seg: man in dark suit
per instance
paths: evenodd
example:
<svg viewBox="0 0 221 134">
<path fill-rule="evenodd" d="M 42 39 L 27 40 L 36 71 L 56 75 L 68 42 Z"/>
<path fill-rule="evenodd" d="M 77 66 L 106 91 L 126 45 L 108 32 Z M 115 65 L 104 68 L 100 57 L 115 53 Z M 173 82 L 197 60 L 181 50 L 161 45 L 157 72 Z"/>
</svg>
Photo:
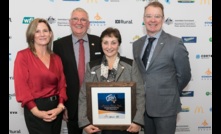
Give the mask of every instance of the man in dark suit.
<svg viewBox="0 0 221 134">
<path fill-rule="evenodd" d="M 162 30 L 162 26 L 164 22 L 164 8 L 162 4 L 158 2 L 151 2 L 144 8 L 144 16 L 143 18 L 146 29 L 147 34 L 139 39 L 133 43 L 133 55 L 135 60 L 142 75 L 145 84 L 146 104 L 144 118 L 145 125 L 144 130 L 144 134 L 175 134 L 177 114 L 181 111 L 181 106 L 180 95 L 182 91 L 187 85 L 191 78 L 191 71 L 188 54 L 189 54 L 181 39 L 177 37 L 171 35 L 167 33 Z M 144 53 L 145 53 L 147 44 L 150 45 L 149 37 L 156 38 L 153 42 L 150 50 L 150 54 L 143 57 Z"/>
<path fill-rule="evenodd" d="M 72 31 L 72 34 L 59 39 L 55 41 L 54 42 L 53 47 L 53 51 L 60 56 L 63 64 L 67 85 L 67 93 L 68 99 L 66 103 L 65 102 L 66 109 L 64 113 L 63 118 L 67 123 L 68 130 L 68 134 L 82 134 L 82 130 L 78 126 L 78 99 L 80 86 L 79 75 L 78 70 L 82 68 L 78 68 L 79 63 L 82 62 L 79 55 L 80 51 L 79 50 L 80 46 L 79 39 L 83 39 L 84 54 L 85 60 L 85 66 L 86 64 L 87 62 L 95 60 L 101 58 L 103 55 L 103 53 L 100 42 L 100 38 L 97 36 L 89 34 L 87 34 L 87 31 L 90 25 L 88 13 L 83 9 L 81 8 L 77 8 L 72 11 L 71 17 L 69 21 L 70 27 Z M 84 68 L 84 73 L 85 71 L 85 67 Z"/>
</svg>

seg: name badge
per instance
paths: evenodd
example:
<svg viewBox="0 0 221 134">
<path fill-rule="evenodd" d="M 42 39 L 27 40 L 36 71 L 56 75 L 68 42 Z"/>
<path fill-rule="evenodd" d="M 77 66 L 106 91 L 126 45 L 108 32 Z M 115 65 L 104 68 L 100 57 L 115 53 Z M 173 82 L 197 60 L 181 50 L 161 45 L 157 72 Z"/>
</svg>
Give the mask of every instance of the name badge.
<svg viewBox="0 0 221 134">
<path fill-rule="evenodd" d="M 101 52 L 95 52 L 95 55 L 101 55 Z"/>
</svg>

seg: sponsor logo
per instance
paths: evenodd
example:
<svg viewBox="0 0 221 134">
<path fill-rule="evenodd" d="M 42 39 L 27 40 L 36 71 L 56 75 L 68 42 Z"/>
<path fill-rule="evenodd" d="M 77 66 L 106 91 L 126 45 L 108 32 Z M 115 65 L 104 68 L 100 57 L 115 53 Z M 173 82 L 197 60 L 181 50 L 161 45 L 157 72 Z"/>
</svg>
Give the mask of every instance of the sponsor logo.
<svg viewBox="0 0 221 134">
<path fill-rule="evenodd" d="M 209 41 L 212 42 L 212 37 L 211 38 L 210 36 Z"/>
<path fill-rule="evenodd" d="M 35 17 L 24 17 L 22 23 L 24 24 L 28 24 L 35 19 L 33 18 Z"/>
<path fill-rule="evenodd" d="M 194 3 L 196 1 L 194 0 L 178 0 L 178 3 Z"/>
<path fill-rule="evenodd" d="M 208 131 L 212 130 L 211 126 L 209 126 L 207 121 L 205 119 L 201 124 L 201 126 L 198 126 L 198 131 Z"/>
<path fill-rule="evenodd" d="M 140 2 L 146 2 L 151 1 L 149 2 L 154 1 L 159 1 L 157 0 L 135 0 L 138 2 L 142 1 Z"/>
<path fill-rule="evenodd" d="M 12 20 L 13 19 L 9 18 L 9 22 L 12 22 Z"/>
<path fill-rule="evenodd" d="M 14 97 L 15 97 L 15 93 L 11 94 L 9 94 L 9 100 L 11 100 L 13 96 Z"/>
<path fill-rule="evenodd" d="M 79 0 L 62 0 L 65 1 L 81 1 Z"/>
<path fill-rule="evenodd" d="M 133 24 L 133 21 L 131 20 L 115 20 L 115 24 Z"/>
<path fill-rule="evenodd" d="M 10 75 L 9 80 L 14 80 L 13 76 L 11 76 Z"/>
<path fill-rule="evenodd" d="M 182 37 L 183 42 L 186 43 L 196 43 L 197 41 L 197 37 L 193 36 L 185 36 L 187 37 Z"/>
<path fill-rule="evenodd" d="M 47 18 L 48 23 L 51 24 L 56 23 L 55 17 L 54 19 L 51 15 L 50 17 Z"/>
<path fill-rule="evenodd" d="M 182 97 L 193 97 L 194 95 L 194 91 L 182 91 L 181 96 Z"/>
<path fill-rule="evenodd" d="M 201 76 L 201 79 L 204 80 L 212 80 L 212 71 L 208 68 L 209 69 L 204 72 L 206 75 Z"/>
<path fill-rule="evenodd" d="M 204 113 L 203 107 L 201 106 L 196 106 L 195 110 L 194 111 L 195 114 L 200 113 Z"/>
<path fill-rule="evenodd" d="M 98 0 L 86 0 L 87 3 L 98 3 Z"/>
<path fill-rule="evenodd" d="M 205 4 L 210 5 L 211 4 L 211 0 L 200 0 L 200 5 L 207 5 Z"/>
<path fill-rule="evenodd" d="M 174 26 L 177 27 L 196 27 L 195 21 L 193 20 L 175 20 L 174 22 Z"/>
<path fill-rule="evenodd" d="M 164 23 L 168 25 L 169 25 L 173 24 L 173 20 L 172 19 L 168 17 L 165 21 Z"/>
<path fill-rule="evenodd" d="M 189 126 L 187 125 L 177 125 L 176 128 L 176 132 L 190 132 Z"/>
<path fill-rule="evenodd" d="M 106 22 L 105 21 L 101 21 L 102 19 L 102 17 L 97 13 L 94 17 L 95 21 L 90 21 L 90 25 L 93 26 L 105 26 L 106 24 Z"/>
<path fill-rule="evenodd" d="M 9 53 L 9 61 L 11 61 L 11 53 Z"/>
<path fill-rule="evenodd" d="M 18 130 L 9 130 L 9 134 L 21 134 L 21 130 L 20 129 Z"/>
<path fill-rule="evenodd" d="M 170 4 L 170 0 L 166 0 L 164 1 L 168 4 Z"/>
<path fill-rule="evenodd" d="M 181 112 L 189 112 L 190 110 L 189 106 L 183 106 Z"/>
<path fill-rule="evenodd" d="M 204 22 L 204 26 L 212 26 L 212 16 L 210 16 L 209 18 L 208 16 L 208 21 L 206 21 Z"/>
<path fill-rule="evenodd" d="M 208 92 L 208 91 L 204 94 L 206 94 L 206 96 L 212 95 L 212 92 Z"/>
<path fill-rule="evenodd" d="M 18 112 L 16 111 L 10 111 L 9 114 L 18 114 Z"/>
<path fill-rule="evenodd" d="M 196 59 L 208 59 L 212 58 L 212 55 L 210 54 L 200 54 L 202 55 L 198 54 L 196 55 Z"/>
</svg>

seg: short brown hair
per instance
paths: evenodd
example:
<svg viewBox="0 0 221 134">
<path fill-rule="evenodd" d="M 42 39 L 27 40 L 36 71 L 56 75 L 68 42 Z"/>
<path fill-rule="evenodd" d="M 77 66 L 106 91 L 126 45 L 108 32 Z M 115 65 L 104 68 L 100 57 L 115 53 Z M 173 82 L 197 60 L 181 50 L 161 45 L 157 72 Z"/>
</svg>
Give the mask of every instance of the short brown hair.
<svg viewBox="0 0 221 134">
<path fill-rule="evenodd" d="M 116 28 L 109 27 L 107 28 L 102 32 L 100 37 L 101 39 L 101 43 L 102 45 L 102 41 L 105 36 L 113 37 L 111 36 L 113 36 L 117 38 L 119 43 L 119 47 L 120 45 L 122 40 L 121 39 L 121 35 L 118 29 Z"/>
<path fill-rule="evenodd" d="M 146 7 L 145 5 L 144 11 L 145 13 L 146 8 L 148 8 L 150 6 L 157 7 L 161 8 L 163 17 L 164 17 L 164 7 L 161 3 L 157 1 L 152 1 L 154 2 L 149 2 L 149 3 Z"/>
</svg>

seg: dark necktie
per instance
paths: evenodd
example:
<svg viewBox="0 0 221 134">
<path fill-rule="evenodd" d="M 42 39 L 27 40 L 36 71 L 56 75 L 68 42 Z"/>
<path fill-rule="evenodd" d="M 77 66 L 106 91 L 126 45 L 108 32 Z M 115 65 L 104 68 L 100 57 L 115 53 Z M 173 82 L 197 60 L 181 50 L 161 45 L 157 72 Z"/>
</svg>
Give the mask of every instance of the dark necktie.
<svg viewBox="0 0 221 134">
<path fill-rule="evenodd" d="M 146 67 L 149 55 L 151 50 L 152 45 L 153 41 L 157 38 L 152 37 L 148 38 L 149 42 L 148 40 L 148 45 L 147 45 L 142 58 L 143 63 L 145 67 Z"/>
<path fill-rule="evenodd" d="M 85 40 L 81 39 L 79 41 L 79 55 L 78 66 L 78 70 L 79 80 L 80 88 L 83 82 L 85 71 L 85 57 L 84 44 L 83 46 L 84 41 Z"/>
</svg>

